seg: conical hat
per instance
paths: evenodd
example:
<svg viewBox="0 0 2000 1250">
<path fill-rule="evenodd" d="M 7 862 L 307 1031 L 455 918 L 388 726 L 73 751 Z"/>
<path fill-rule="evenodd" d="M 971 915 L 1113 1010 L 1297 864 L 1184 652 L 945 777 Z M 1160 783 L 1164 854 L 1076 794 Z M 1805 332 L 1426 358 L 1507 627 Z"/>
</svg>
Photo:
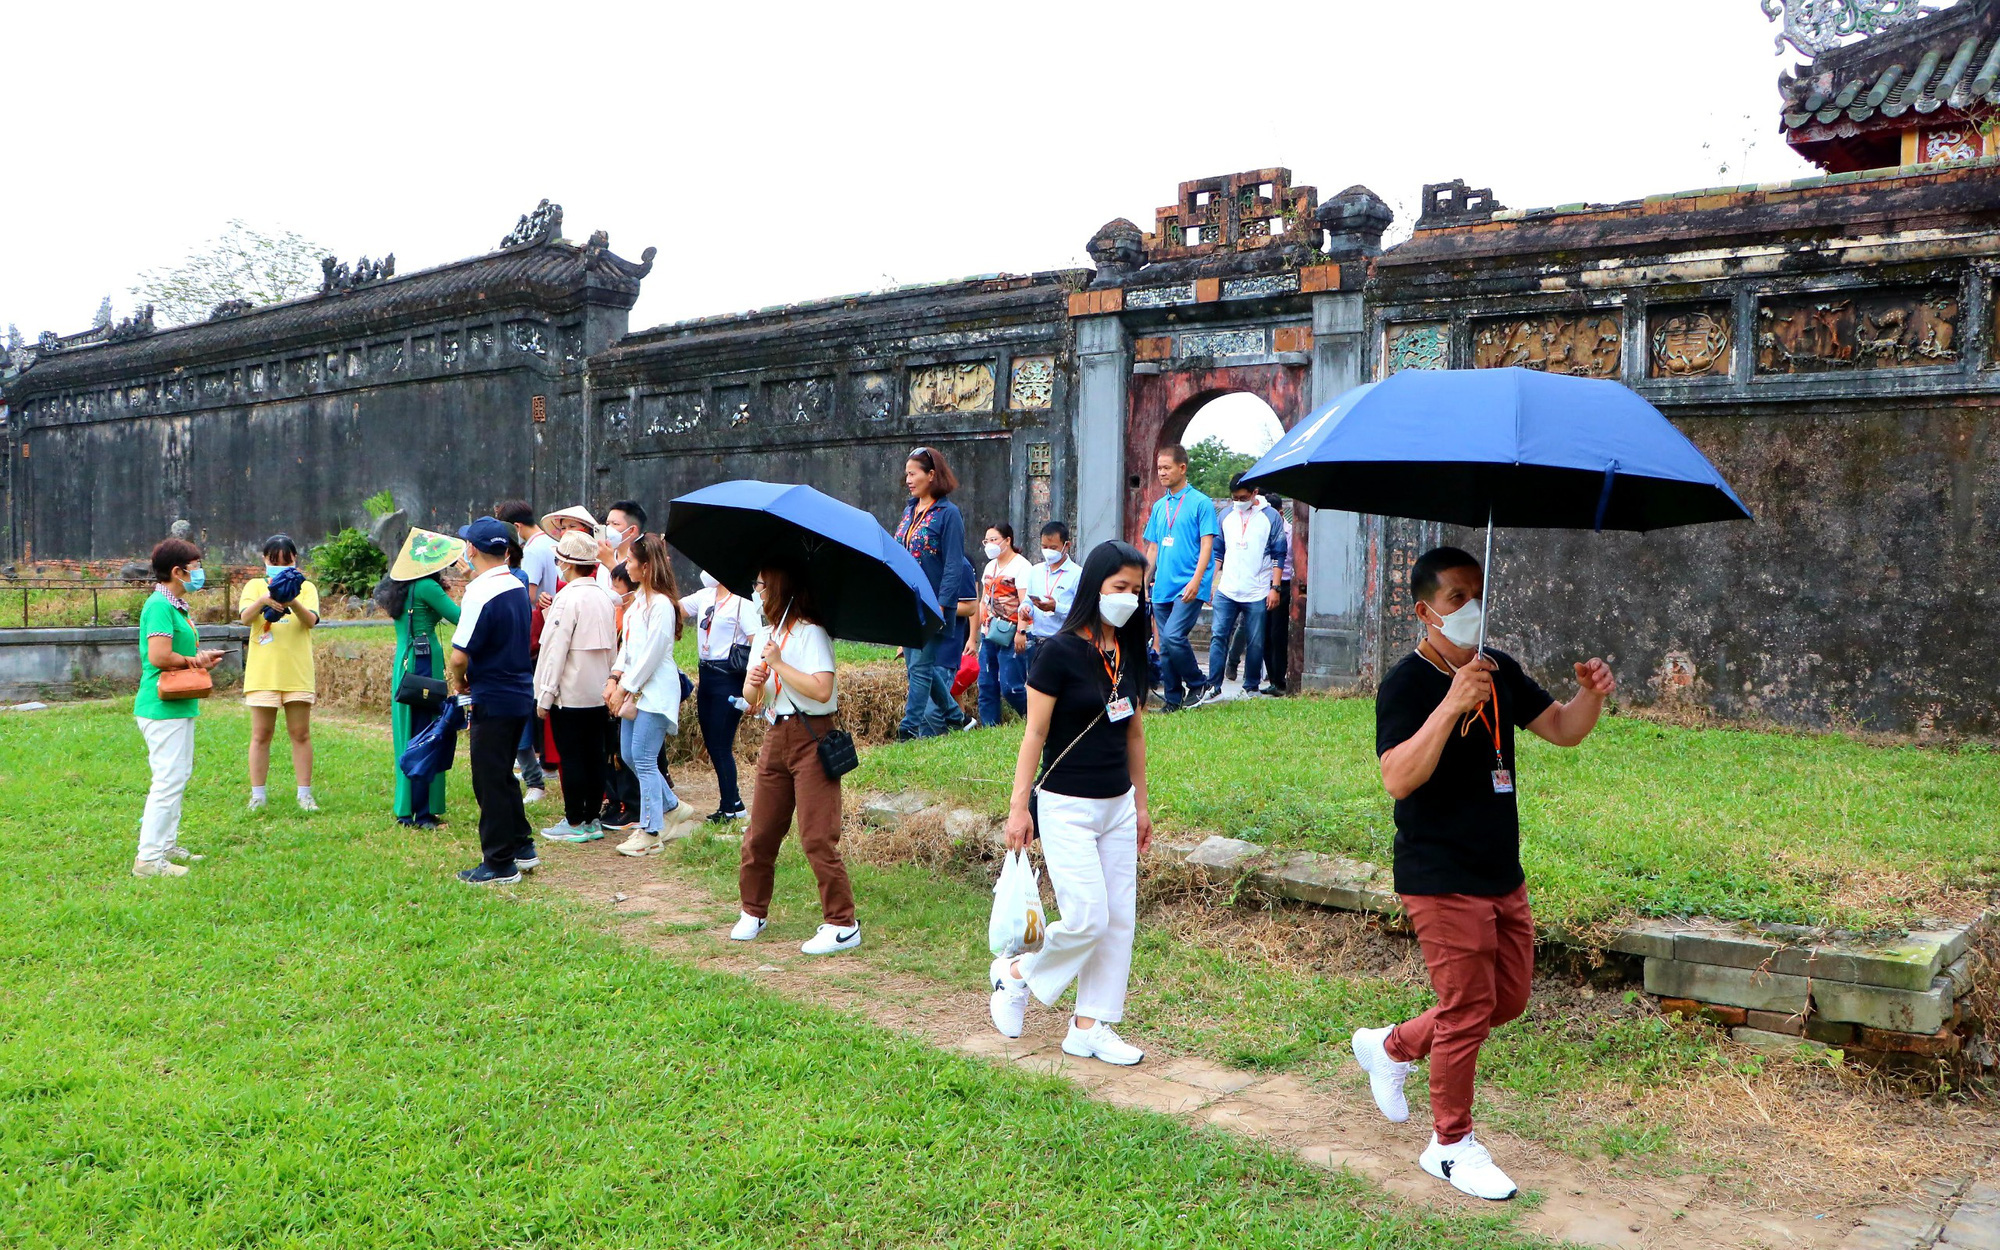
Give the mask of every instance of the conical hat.
<svg viewBox="0 0 2000 1250">
<path fill-rule="evenodd" d="M 544 515 L 541 519 L 541 528 L 553 536 L 556 532 L 556 519 L 572 519 L 581 523 L 594 533 L 598 528 L 598 521 L 583 505 L 577 505 Z"/>
<path fill-rule="evenodd" d="M 461 560 L 464 555 L 464 543 L 456 537 L 413 527 L 391 567 L 389 575 L 395 581 L 413 581 L 444 569 Z"/>
</svg>

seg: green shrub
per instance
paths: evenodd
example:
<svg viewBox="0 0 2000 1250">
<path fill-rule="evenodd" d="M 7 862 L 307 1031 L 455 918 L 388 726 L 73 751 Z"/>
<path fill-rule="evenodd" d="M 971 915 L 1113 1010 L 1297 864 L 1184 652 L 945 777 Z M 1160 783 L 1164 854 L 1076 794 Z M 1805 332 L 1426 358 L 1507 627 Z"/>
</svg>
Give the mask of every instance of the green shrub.
<svg viewBox="0 0 2000 1250">
<path fill-rule="evenodd" d="M 361 530 L 350 527 L 333 535 L 309 552 L 308 564 L 312 577 L 321 588 L 357 595 L 367 595 L 387 568 L 386 558 Z"/>
<path fill-rule="evenodd" d="M 396 505 L 391 492 L 385 489 L 365 499 L 363 505 L 371 519 L 379 519 L 396 510 Z"/>
</svg>

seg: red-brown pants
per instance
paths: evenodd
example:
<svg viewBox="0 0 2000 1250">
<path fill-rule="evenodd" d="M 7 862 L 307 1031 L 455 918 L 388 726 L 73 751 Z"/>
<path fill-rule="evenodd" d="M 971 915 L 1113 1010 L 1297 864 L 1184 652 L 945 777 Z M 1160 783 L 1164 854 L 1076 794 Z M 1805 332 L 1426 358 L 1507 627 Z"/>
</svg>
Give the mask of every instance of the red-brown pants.
<svg viewBox="0 0 2000 1250">
<path fill-rule="evenodd" d="M 739 875 L 741 910 L 754 917 L 766 918 L 772 896 L 776 858 L 796 810 L 801 845 L 818 883 L 824 922 L 846 927 L 854 924 L 854 898 L 838 845 L 842 819 L 840 784 L 827 776 L 804 717 L 794 716 L 781 720 L 767 732 L 757 761 L 748 827 L 743 838 Z M 813 729 L 822 734 L 834 725 L 833 717 L 813 717 Z"/>
<path fill-rule="evenodd" d="M 1460 894 L 1399 896 L 1417 935 L 1439 1003 L 1427 1012 L 1394 1028 L 1384 1043 L 1391 1060 L 1410 1062 L 1431 1056 L 1429 1083 L 1436 1137 L 1440 1144 L 1453 1144 L 1471 1131 L 1477 1054 L 1492 1028 L 1521 1016 L 1529 999 L 1534 953 L 1534 930 L 1525 885 L 1506 895 L 1492 897 Z"/>
</svg>

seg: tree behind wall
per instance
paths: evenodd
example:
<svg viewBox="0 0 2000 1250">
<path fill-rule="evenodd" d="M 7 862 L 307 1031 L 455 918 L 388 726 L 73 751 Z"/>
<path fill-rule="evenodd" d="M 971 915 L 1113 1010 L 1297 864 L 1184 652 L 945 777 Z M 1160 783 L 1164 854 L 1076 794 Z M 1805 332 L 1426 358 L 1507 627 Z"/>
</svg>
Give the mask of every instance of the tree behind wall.
<svg viewBox="0 0 2000 1250">
<path fill-rule="evenodd" d="M 323 277 L 319 261 L 330 250 L 293 232 L 266 233 L 233 219 L 225 232 L 188 256 L 178 267 L 143 272 L 132 292 L 142 304 L 152 304 L 161 320 L 174 326 L 208 319 L 216 305 L 231 300 L 245 300 L 255 305 L 275 303 L 307 294 L 319 288 Z"/>
<path fill-rule="evenodd" d="M 1234 474 L 1245 471 L 1257 462 L 1258 456 L 1231 450 L 1220 437 L 1211 435 L 1188 447 L 1189 481 L 1197 490 L 1213 499 L 1226 498 L 1229 493 L 1228 482 Z"/>
</svg>

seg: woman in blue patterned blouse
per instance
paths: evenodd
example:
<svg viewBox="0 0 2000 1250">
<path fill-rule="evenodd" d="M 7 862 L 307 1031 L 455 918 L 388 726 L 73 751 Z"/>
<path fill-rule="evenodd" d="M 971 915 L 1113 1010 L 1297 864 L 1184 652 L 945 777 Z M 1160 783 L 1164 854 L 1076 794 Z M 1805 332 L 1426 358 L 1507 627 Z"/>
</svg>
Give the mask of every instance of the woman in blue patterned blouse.
<svg viewBox="0 0 2000 1250">
<path fill-rule="evenodd" d="M 947 498 L 959 484 L 940 451 L 920 446 L 908 454 L 904 481 L 910 496 L 895 533 L 923 569 L 941 604 L 955 606 L 969 588 L 959 585 L 965 545 L 964 521 L 958 508 Z M 906 709 L 898 730 L 899 739 L 934 736 L 945 732 L 946 711 L 951 702 L 950 682 L 958 664 L 948 630 L 920 648 L 904 648 L 908 683 Z"/>
</svg>

